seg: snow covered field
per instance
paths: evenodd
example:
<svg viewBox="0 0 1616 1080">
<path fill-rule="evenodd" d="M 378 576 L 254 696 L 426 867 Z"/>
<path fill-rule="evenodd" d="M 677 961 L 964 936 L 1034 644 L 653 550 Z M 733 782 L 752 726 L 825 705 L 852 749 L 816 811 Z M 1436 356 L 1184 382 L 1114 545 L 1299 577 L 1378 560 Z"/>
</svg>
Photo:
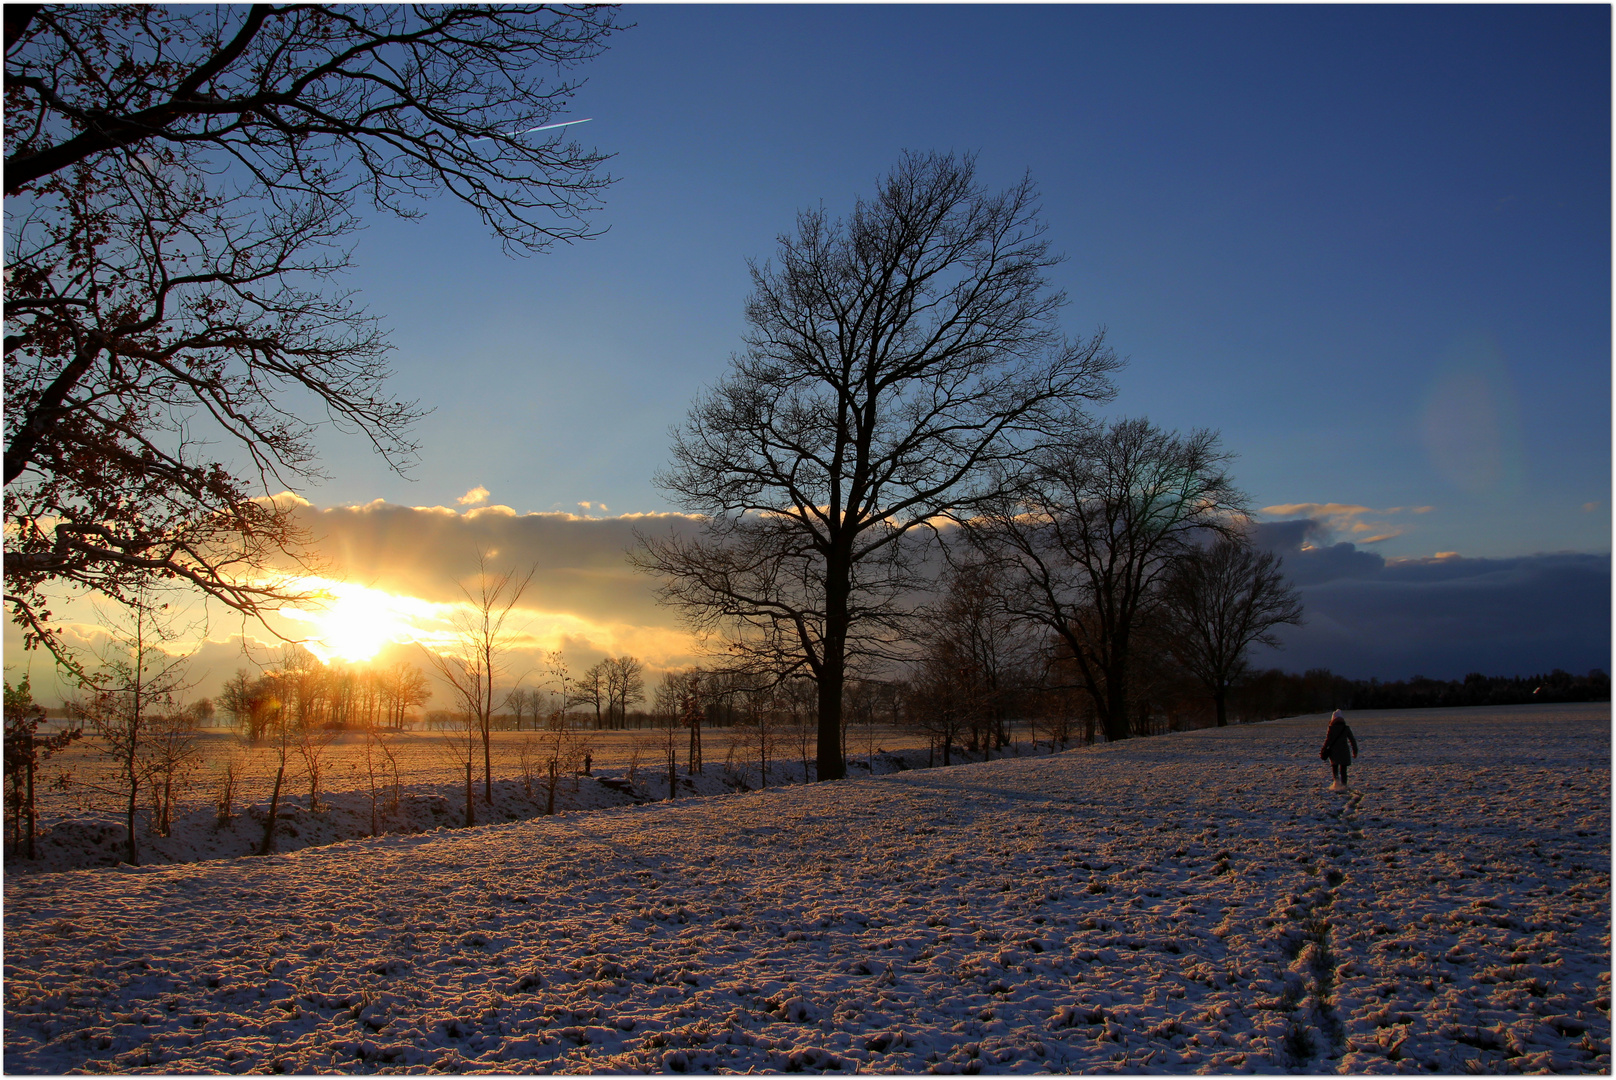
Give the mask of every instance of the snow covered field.
<svg viewBox="0 0 1616 1080">
<path fill-rule="evenodd" d="M 1610 708 L 1600 705 L 1350 715 L 1363 752 L 1347 796 L 1327 792 L 1320 717 L 1166 736 L 1056 755 L 579 813 L 507 825 L 342 843 L 271 858 L 35 875 L 8 881 L 5 900 L 5 1070 L 15 1072 L 843 1070 L 848 1071 L 1610 1071 Z"/>
<path fill-rule="evenodd" d="M 306 764 L 291 755 L 277 812 L 276 851 L 286 852 L 385 833 L 413 833 L 465 824 L 464 770 L 438 734 L 408 732 L 389 736 L 389 748 L 397 769 L 397 785 L 377 755 L 377 789 L 370 789 L 362 736 L 344 735 L 327 748 L 317 809 L 310 806 Z M 229 732 L 206 732 L 198 737 L 202 765 L 182 786 L 168 836 L 155 835 L 150 808 L 139 810 L 136 830 L 141 864 L 178 863 L 253 855 L 263 840 L 276 765 L 271 748 L 250 746 Z M 69 785 L 42 784 L 39 794 L 40 828 L 34 860 L 14 858 L 4 867 L 7 876 L 117 865 L 126 859 L 124 814 L 104 755 L 80 742 L 49 763 L 47 779 L 67 764 L 74 779 Z M 575 737 L 593 754 L 590 776 L 561 776 L 553 802 L 558 812 L 624 806 L 668 797 L 664 730 L 582 731 Z M 677 785 L 680 796 L 717 794 L 804 781 L 805 766 L 782 741 L 772 749 L 766 782 L 752 741 L 744 728 L 705 730 L 706 769 L 693 777 L 686 772 L 686 732 L 675 732 L 680 764 Z M 550 806 L 541 763 L 534 755 L 524 781 L 519 747 L 541 738 L 533 733 L 495 732 L 491 741 L 492 805 L 484 801 L 480 747 L 475 754 L 476 815 L 478 824 L 518 821 L 544 815 Z M 879 726 L 848 761 L 851 775 L 870 775 L 926 767 L 930 756 L 922 735 Z M 216 795 L 219 773 L 231 762 L 238 768 L 230 822 L 220 824 Z M 1022 740 L 998 754 L 1032 753 L 1032 745 Z"/>
</svg>

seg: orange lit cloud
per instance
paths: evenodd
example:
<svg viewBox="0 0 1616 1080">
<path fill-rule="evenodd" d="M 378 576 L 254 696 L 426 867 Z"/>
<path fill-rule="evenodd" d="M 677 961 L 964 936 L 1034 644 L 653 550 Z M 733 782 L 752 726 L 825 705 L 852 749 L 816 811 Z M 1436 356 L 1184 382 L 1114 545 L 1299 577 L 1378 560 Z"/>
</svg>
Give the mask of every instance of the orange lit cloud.
<svg viewBox="0 0 1616 1080">
<path fill-rule="evenodd" d="M 305 566 L 286 561 L 282 573 L 299 589 L 326 594 L 324 602 L 294 607 L 270 618 L 276 629 L 330 662 L 384 664 L 402 660 L 427 667 L 424 649 L 444 648 L 466 599 L 461 587 L 473 585 L 480 552 L 494 570 L 534 568 L 533 580 L 511 620 L 516 631 L 509 662 L 510 679 L 540 680 L 546 653 L 559 650 L 577 672 L 605 656 L 634 655 L 646 663 L 648 684 L 666 670 L 700 662 L 701 652 L 674 612 L 655 603 L 652 580 L 632 569 L 625 559 L 636 529 L 655 535 L 700 528 L 701 518 L 673 513 L 590 518 L 568 513 L 519 513 L 508 506 L 406 507 L 379 501 L 363 506 L 319 508 L 294 495 L 280 495 L 276 504 L 291 509 L 311 538 Z M 193 697 L 212 696 L 237 668 L 258 669 L 276 660 L 284 644 L 258 623 L 227 612 L 213 612 L 213 622 L 190 633 L 175 649 L 195 652 Z M 53 607 L 86 650 L 105 637 L 83 600 Z M 7 666 L 23 662 L 39 686 L 48 680 L 48 665 L 20 649 L 20 635 L 8 622 L 5 637 Z"/>
<path fill-rule="evenodd" d="M 474 506 L 486 502 L 490 494 L 489 489 L 480 485 L 469 490 L 456 500 L 457 504 L 464 506 Z"/>
<path fill-rule="evenodd" d="M 540 670 L 544 654 L 559 649 L 576 668 L 609 655 L 631 654 L 645 661 L 652 674 L 698 661 L 698 649 L 674 612 L 655 603 L 651 579 L 634 571 L 625 560 L 636 530 L 654 534 L 700 527 L 700 518 L 673 513 L 591 518 L 567 513 L 521 513 L 499 504 L 456 510 L 444 507 L 406 507 L 379 501 L 363 506 L 321 508 L 299 501 L 296 512 L 314 540 L 312 551 L 323 577 L 302 582 L 336 597 L 324 610 L 286 614 L 321 657 L 357 661 L 405 654 L 421 659 L 423 648 L 441 650 L 452 637 L 455 614 L 464 610 L 464 588 L 474 586 L 480 553 L 493 571 L 535 572 L 515 614 L 512 671 Z"/>
<path fill-rule="evenodd" d="M 1377 509 L 1354 504 L 1328 503 L 1294 503 L 1263 507 L 1260 512 L 1275 517 L 1311 519 L 1330 532 L 1347 535 L 1355 543 L 1367 544 L 1380 542 L 1405 534 L 1408 524 L 1385 520 L 1397 515 L 1430 513 L 1435 507 L 1427 505 Z"/>
</svg>

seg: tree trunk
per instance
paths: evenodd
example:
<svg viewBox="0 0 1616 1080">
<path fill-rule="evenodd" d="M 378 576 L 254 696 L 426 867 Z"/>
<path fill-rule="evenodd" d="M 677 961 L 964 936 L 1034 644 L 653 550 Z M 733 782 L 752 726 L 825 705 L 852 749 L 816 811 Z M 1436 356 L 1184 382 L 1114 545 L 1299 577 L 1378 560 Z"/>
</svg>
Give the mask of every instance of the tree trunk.
<svg viewBox="0 0 1616 1080">
<path fill-rule="evenodd" d="M 472 760 L 468 757 L 466 765 L 466 809 L 465 816 L 467 828 L 473 827 L 475 822 L 473 773 Z"/>
<path fill-rule="evenodd" d="M 1227 726 L 1226 708 L 1228 687 L 1220 682 L 1214 689 L 1213 693 L 1216 716 L 1216 726 L 1221 727 Z"/>
<path fill-rule="evenodd" d="M 1107 741 L 1112 742 L 1128 738 L 1131 733 L 1127 708 L 1127 690 L 1125 678 L 1117 676 L 1115 672 L 1107 672 L 1106 698 L 1104 705 L 1104 714 L 1101 718 Z"/>
<path fill-rule="evenodd" d="M 491 714 L 484 722 L 482 726 L 482 736 L 485 764 L 485 804 L 492 806 L 490 734 L 491 720 Z"/>
<path fill-rule="evenodd" d="M 35 838 L 36 832 L 35 805 L 35 764 L 33 734 L 30 730 L 25 734 L 26 802 L 27 825 L 26 842 L 26 856 L 30 861 L 36 858 Z"/>
<path fill-rule="evenodd" d="M 126 860 L 130 865 L 139 866 L 139 856 L 135 828 L 135 820 L 137 812 L 138 785 L 132 778 L 130 782 L 129 796 L 126 809 Z"/>
<path fill-rule="evenodd" d="M 272 795 L 264 837 L 262 841 L 258 852 L 259 856 L 266 856 L 274 850 L 274 833 L 278 809 L 278 802 L 285 770 L 284 761 L 278 768 L 272 791 Z"/>
<path fill-rule="evenodd" d="M 826 576 L 826 611 L 821 661 L 818 677 L 818 701 L 819 717 L 816 764 L 818 781 L 840 780 L 846 776 L 845 756 L 842 745 L 843 696 L 846 672 L 846 655 L 851 589 L 851 560 L 849 554 L 837 548 L 827 555 Z"/>
</svg>

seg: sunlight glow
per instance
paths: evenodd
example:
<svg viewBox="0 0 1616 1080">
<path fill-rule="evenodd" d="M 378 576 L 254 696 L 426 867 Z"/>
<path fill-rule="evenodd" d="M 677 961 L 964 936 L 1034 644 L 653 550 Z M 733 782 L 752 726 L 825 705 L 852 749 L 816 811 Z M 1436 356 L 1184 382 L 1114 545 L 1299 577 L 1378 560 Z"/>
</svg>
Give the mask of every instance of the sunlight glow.
<svg viewBox="0 0 1616 1080">
<path fill-rule="evenodd" d="M 331 598 L 321 610 L 282 609 L 282 614 L 296 621 L 312 624 L 314 633 L 306 644 L 322 661 L 364 662 L 372 659 L 388 644 L 422 639 L 427 636 L 417 626 L 418 620 L 433 618 L 434 612 L 420 609 L 437 607 L 412 598 L 395 596 L 382 591 L 346 583 L 328 583 L 325 588 Z"/>
<path fill-rule="evenodd" d="M 461 627 L 475 613 L 465 602 L 443 603 L 315 576 L 281 579 L 283 587 L 318 595 L 320 599 L 303 607 L 282 607 L 277 614 L 295 624 L 288 632 L 324 663 L 367 664 L 394 646 L 417 646 L 441 655 L 450 655 L 460 647 Z M 588 619 L 573 613 L 522 608 L 516 611 L 502 648 L 509 651 L 512 670 L 540 669 L 548 652 L 561 649 L 589 654 L 634 654 L 654 666 L 692 664 L 698 651 L 687 630 L 670 627 Z M 417 664 L 424 658 L 416 649 L 408 653 Z"/>
</svg>

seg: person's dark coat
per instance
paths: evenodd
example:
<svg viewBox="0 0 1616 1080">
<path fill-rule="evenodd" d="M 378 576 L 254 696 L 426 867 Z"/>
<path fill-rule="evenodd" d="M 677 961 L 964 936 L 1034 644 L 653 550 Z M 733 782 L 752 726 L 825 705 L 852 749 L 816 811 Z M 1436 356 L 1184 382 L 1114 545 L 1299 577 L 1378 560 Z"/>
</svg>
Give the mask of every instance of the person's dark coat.
<svg viewBox="0 0 1616 1080">
<path fill-rule="evenodd" d="M 1344 720 L 1332 720 L 1328 728 L 1325 742 L 1320 756 L 1337 764 L 1349 764 L 1358 753 L 1357 743 L 1351 730 Z"/>
</svg>

